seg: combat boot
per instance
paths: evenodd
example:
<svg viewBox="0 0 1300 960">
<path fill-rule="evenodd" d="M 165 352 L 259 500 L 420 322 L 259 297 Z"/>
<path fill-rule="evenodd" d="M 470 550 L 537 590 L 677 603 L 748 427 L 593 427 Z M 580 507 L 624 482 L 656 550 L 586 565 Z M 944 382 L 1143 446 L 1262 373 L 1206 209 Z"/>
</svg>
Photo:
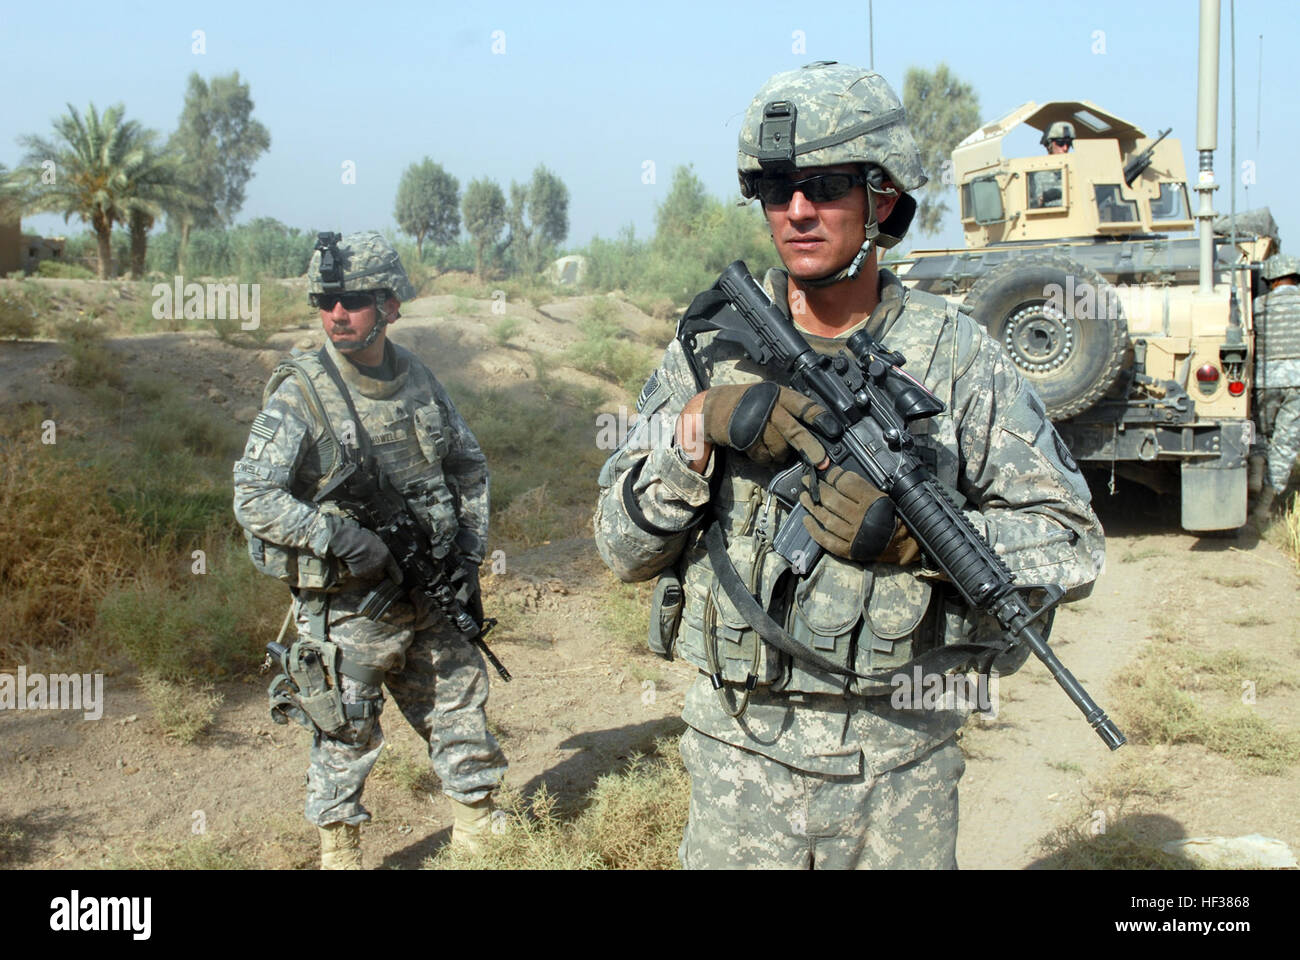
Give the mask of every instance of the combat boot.
<svg viewBox="0 0 1300 960">
<path fill-rule="evenodd" d="M 319 828 L 321 843 L 321 870 L 363 870 L 360 842 L 360 826 L 355 824 L 337 823 Z"/>
<path fill-rule="evenodd" d="M 482 849 L 482 839 L 491 831 L 491 820 L 494 807 L 491 795 L 469 804 L 463 803 L 449 797 L 453 809 L 454 819 L 451 840 L 452 845 L 472 855 L 480 853 Z"/>
</svg>

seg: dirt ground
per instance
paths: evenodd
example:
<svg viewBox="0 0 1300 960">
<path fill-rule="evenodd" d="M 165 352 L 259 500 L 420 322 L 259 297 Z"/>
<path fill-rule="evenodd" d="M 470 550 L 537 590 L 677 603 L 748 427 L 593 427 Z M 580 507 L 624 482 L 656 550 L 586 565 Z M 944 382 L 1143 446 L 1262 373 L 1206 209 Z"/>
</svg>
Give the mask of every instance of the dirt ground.
<svg viewBox="0 0 1300 960">
<path fill-rule="evenodd" d="M 266 712 L 265 677 L 217 685 L 225 700 L 212 729 L 191 746 L 164 740 L 138 687 L 129 676 L 107 677 L 103 718 L 90 722 L 71 712 L 0 712 L 0 826 L 10 831 L 8 865 L 35 868 L 93 867 L 143 862 L 152 851 L 180 846 L 201 831 L 265 868 L 302 868 L 316 862 L 316 833 L 301 816 L 308 736 L 301 728 L 273 725 Z M 614 583 L 595 553 L 588 527 L 574 520 L 573 537 L 509 555 L 507 572 L 484 580 L 488 613 L 502 619 L 501 638 L 492 644 L 517 679 L 493 684 L 488 713 L 511 762 L 508 783 L 529 794 L 543 784 L 572 810 L 597 778 L 661 736 L 682 730 L 678 714 L 693 668 L 653 658 L 638 637 L 611 637 L 601 617 Z M 1166 776 L 1168 795 L 1140 815 L 1151 839 L 1262 833 L 1300 850 L 1300 826 L 1295 817 L 1300 765 L 1276 776 L 1257 775 L 1198 745 L 1153 747 L 1131 744 L 1111 755 L 1036 660 L 1000 683 L 998 717 L 971 725 L 962 738 L 969 765 L 961 786 L 960 864 L 965 868 L 1027 868 L 1041 860 L 1040 840 L 1069 819 L 1086 815 L 1095 786 L 1126 756 Z M 1113 685 L 1156 631 L 1177 631 L 1194 650 L 1237 649 L 1289 666 L 1300 651 L 1300 596 L 1295 563 L 1248 529 L 1230 538 L 1198 538 L 1179 531 L 1175 507 L 1131 486 L 1112 499 L 1102 483 L 1094 489 L 1108 537 L 1108 564 L 1091 597 L 1060 612 L 1052 638 L 1054 649 L 1104 708 L 1116 701 Z M 394 709 L 384 715 L 389 748 L 367 787 L 366 802 L 375 817 L 365 833 L 368 865 L 412 870 L 448 840 L 451 811 L 431 780 L 401 775 L 422 760 L 422 744 Z M 242 423 L 252 419 L 267 371 L 282 350 L 314 333 L 306 329 L 279 336 L 267 350 L 239 349 L 198 333 L 122 337 L 113 344 L 128 360 L 190 384 L 197 400 L 216 404 Z M 435 371 L 454 369 L 495 384 L 532 375 L 523 350 L 496 347 L 485 335 L 493 315 L 448 318 L 452 297 L 416 301 L 394 338 L 420 352 Z M 21 402 L 66 412 L 75 430 L 75 395 L 57 381 L 62 349 L 53 344 L 2 344 L 0 348 L 0 405 Z M 572 336 L 573 303 L 517 308 L 531 322 L 515 347 L 557 352 Z M 1300 728 L 1300 695 L 1292 685 L 1258 696 L 1259 714 L 1287 729 Z"/>
</svg>

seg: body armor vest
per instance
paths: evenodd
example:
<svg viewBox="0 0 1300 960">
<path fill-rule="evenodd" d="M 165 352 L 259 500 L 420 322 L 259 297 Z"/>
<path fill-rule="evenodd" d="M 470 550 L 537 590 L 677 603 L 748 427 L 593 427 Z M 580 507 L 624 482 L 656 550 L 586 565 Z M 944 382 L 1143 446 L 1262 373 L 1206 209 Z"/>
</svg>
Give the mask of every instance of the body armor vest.
<svg viewBox="0 0 1300 960">
<path fill-rule="evenodd" d="M 723 474 L 712 497 L 712 507 L 722 526 L 735 570 L 757 599 L 796 640 L 859 674 L 883 673 L 938 645 L 967 641 L 975 629 L 975 620 L 956 599 L 950 599 L 937 576 L 918 567 L 875 563 L 860 565 L 825 552 L 801 578 L 770 546 L 787 509 L 766 490 L 775 471 L 728 450 Z M 687 545 L 679 562 L 683 599 L 676 652 L 707 673 L 719 672 L 726 681 L 742 683 L 751 675 L 775 692 L 876 694 L 890 691 L 888 684 L 835 675 L 787 655 L 765 643 L 728 598 L 715 576 L 701 537 Z M 912 291 L 902 315 L 880 339 L 907 358 L 907 369 L 949 405 L 944 414 L 911 425 L 921 455 L 960 505 L 962 498 L 955 492 L 961 466 L 951 405 L 953 383 L 969 365 L 975 355 L 973 321 L 947 308 L 940 298 Z M 708 376 L 705 386 L 758 382 L 765 377 L 738 347 L 716 341 L 710 333 L 700 335 L 698 352 Z M 809 342 L 818 349 L 828 341 L 809 336 Z"/>
</svg>

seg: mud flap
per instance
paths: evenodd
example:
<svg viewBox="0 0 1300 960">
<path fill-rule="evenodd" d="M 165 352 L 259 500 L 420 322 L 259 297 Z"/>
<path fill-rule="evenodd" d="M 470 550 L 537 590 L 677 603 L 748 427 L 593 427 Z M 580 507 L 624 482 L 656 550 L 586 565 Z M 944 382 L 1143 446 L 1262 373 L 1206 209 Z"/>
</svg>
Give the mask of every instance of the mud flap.
<svg viewBox="0 0 1300 960">
<path fill-rule="evenodd" d="M 1183 463 L 1181 471 L 1181 524 L 1184 529 L 1194 532 L 1236 529 L 1246 524 L 1248 468 L 1244 465 L 1224 468 Z"/>
</svg>

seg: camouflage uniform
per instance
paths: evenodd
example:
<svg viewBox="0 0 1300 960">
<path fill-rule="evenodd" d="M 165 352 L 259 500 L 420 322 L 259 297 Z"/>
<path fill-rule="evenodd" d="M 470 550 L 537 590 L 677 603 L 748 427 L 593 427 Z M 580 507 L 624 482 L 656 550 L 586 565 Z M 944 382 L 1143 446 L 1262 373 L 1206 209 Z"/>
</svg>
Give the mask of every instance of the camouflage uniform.
<svg viewBox="0 0 1300 960">
<path fill-rule="evenodd" d="M 301 633 L 309 629 L 303 598 L 319 589 L 328 595 L 329 640 L 353 663 L 381 679 L 407 719 L 428 743 L 433 768 L 449 797 L 468 804 L 486 797 L 506 773 L 506 760 L 486 725 L 487 674 L 479 651 L 435 610 L 400 600 L 379 620 L 365 618 L 357 610 L 378 579 L 360 580 L 328 552 L 331 538 L 338 526 L 352 521 L 335 504 L 311 502 L 333 463 L 332 443 L 298 380 L 290 375 L 264 400 L 243 455 L 234 468 L 236 517 L 247 533 L 256 564 L 273 573 L 277 556 L 298 570 L 297 624 Z M 378 462 L 417 514 L 435 546 L 456 543 L 471 562 L 481 562 L 488 529 L 488 471 L 482 450 L 440 383 L 416 356 L 389 341 L 386 349 L 396 375 L 391 381 L 368 378 L 328 341 L 325 348 L 349 390 Z M 370 818 L 360 801 L 365 779 L 378 757 L 384 738 L 377 715 L 351 720 L 338 736 L 313 735 L 305 816 L 314 824 L 361 823 Z M 299 356 L 341 442 L 352 447 L 357 443 L 347 405 L 315 354 Z M 380 685 L 344 676 L 340 683 L 343 702 L 383 704 Z M 317 574 L 309 583 L 305 573 L 314 557 Z"/>
<path fill-rule="evenodd" d="M 718 643 L 726 680 L 742 682 L 758 644 L 760 684 L 739 720 L 723 709 L 703 672 L 688 693 L 682 717 L 690 727 L 681 749 L 692 776 L 692 813 L 680 856 L 685 866 L 955 866 L 956 783 L 964 767 L 952 737 L 968 717 L 967 709 L 894 709 L 884 686 L 824 673 L 763 644 L 720 589 L 694 526 L 706 504 L 723 520 L 730 555 L 742 578 L 758 585 L 768 609 L 785 564 L 767 545 L 785 510 L 764 492 L 774 471 L 729 450 L 720 466 L 716 449 L 704 475 L 695 474 L 670 443 L 672 423 L 697 388 L 680 347 L 674 340 L 641 397 L 639 426 L 603 468 L 595 522 L 597 547 L 608 565 L 624 580 L 644 580 L 676 563 L 685 593 L 677 650 L 704 670 L 703 644 Z M 1087 487 L 1033 392 L 998 345 L 965 315 L 944 310 L 937 298 L 906 290 L 891 273 L 881 270 L 880 305 L 863 324 L 909 360 L 908 368 L 949 405 L 945 414 L 914 425 L 919 447 L 939 477 L 965 501 L 965 512 L 1022 582 L 1052 582 L 1070 591 L 1070 599 L 1087 595 L 1104 559 L 1104 544 Z M 825 553 L 807 576 L 790 583 L 785 626 L 792 634 L 864 674 L 889 670 L 930 646 L 967 640 L 989 626 L 963 610 L 930 570 L 877 563 L 861 566 Z M 699 350 L 711 385 L 755 382 L 763 378 L 738 349 L 704 335 Z M 775 302 L 788 313 L 785 273 L 771 270 L 765 282 Z M 822 353 L 837 348 L 859 325 L 832 339 L 804 335 Z"/>
<path fill-rule="evenodd" d="M 1279 286 L 1257 301 L 1255 308 L 1257 401 L 1261 434 L 1269 437 L 1267 476 L 1270 484 L 1279 495 L 1287 485 L 1293 465 L 1300 456 L 1300 286 Z M 1300 261 L 1296 257 L 1278 255 L 1265 262 L 1264 277 L 1270 280 L 1300 272 Z"/>
</svg>

